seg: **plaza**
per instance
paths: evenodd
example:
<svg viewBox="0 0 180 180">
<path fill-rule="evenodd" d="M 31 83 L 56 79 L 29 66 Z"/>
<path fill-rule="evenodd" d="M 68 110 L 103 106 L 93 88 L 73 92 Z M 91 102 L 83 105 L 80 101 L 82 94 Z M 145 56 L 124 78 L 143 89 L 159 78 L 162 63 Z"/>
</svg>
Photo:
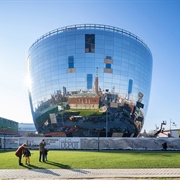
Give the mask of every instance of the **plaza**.
<svg viewBox="0 0 180 180">
<path fill-rule="evenodd" d="M 39 180 L 54 179 L 58 180 L 59 179 L 117 179 L 147 179 L 159 179 L 157 178 L 163 179 L 161 178 L 170 179 L 179 179 L 180 177 L 180 168 L 165 168 L 161 169 L 37 169 L 17 170 L 0 170 L 0 179 L 17 179 L 21 180 L 26 179 L 26 180 L 35 179 Z"/>
</svg>

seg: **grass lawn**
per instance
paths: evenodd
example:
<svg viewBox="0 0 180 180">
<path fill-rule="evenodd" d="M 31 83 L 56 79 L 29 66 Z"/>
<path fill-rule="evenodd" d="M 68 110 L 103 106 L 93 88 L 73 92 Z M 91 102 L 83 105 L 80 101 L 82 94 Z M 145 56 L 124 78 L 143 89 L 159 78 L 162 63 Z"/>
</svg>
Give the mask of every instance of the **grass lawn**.
<svg viewBox="0 0 180 180">
<path fill-rule="evenodd" d="M 25 165 L 20 167 L 18 164 L 18 159 L 15 155 L 15 151 L 11 151 L 5 150 L 7 151 L 0 150 L 0 169 L 19 169 L 30 168 L 53 169 L 58 168 L 69 169 L 73 168 L 82 169 L 91 169 L 122 168 L 180 168 L 180 152 L 165 152 L 161 151 L 155 152 L 140 152 L 142 151 L 137 152 L 127 151 L 128 152 L 120 151 L 104 151 L 100 152 L 94 151 L 74 151 L 66 150 L 68 151 L 62 150 L 50 150 L 48 154 L 48 160 L 46 163 L 38 161 L 39 151 L 37 150 L 31 150 L 32 155 L 31 156 L 31 164 L 29 167 Z M 25 160 L 26 159 L 22 158 L 22 163 L 24 164 Z"/>
</svg>

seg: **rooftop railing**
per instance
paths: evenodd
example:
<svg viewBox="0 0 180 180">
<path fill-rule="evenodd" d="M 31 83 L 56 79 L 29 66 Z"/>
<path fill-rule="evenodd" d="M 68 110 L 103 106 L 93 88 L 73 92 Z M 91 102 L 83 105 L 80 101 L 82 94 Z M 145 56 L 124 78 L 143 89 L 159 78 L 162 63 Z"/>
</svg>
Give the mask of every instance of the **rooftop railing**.
<svg viewBox="0 0 180 180">
<path fill-rule="evenodd" d="M 39 38 L 34 42 L 30 48 L 30 49 L 36 44 L 42 40 L 55 34 L 57 34 L 61 32 L 76 30 L 83 29 L 99 29 L 106 30 L 114 32 L 118 32 L 119 33 L 124 34 L 133 38 L 138 41 L 146 47 L 149 51 L 151 53 L 150 49 L 149 48 L 139 37 L 132 33 L 126 30 L 119 28 L 111 26 L 99 24 L 76 24 L 78 25 L 73 25 L 67 26 L 53 30 L 45 34 Z"/>
</svg>

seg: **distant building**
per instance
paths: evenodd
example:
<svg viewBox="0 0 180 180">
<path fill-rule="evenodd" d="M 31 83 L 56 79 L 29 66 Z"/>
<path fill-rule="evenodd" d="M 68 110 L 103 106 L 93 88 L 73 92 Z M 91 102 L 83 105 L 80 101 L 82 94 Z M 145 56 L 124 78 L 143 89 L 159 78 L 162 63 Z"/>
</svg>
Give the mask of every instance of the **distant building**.
<svg viewBox="0 0 180 180">
<path fill-rule="evenodd" d="M 21 136 L 26 136 L 30 134 L 35 134 L 37 132 L 35 127 L 34 123 L 18 123 L 18 134 Z"/>
<path fill-rule="evenodd" d="M 180 138 L 180 129 L 173 129 L 169 130 L 165 130 L 164 129 L 163 134 L 166 134 L 168 138 L 169 137 L 176 138 Z"/>
<path fill-rule="evenodd" d="M 12 120 L 11 120 L 4 118 L 0 117 L 0 134 L 3 135 L 18 135 L 18 123 Z"/>
</svg>

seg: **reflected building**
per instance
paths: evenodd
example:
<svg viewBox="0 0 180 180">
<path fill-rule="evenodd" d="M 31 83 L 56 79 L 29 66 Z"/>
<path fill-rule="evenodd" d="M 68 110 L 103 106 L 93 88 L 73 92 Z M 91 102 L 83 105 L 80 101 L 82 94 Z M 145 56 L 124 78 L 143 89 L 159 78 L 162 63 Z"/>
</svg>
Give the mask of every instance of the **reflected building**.
<svg viewBox="0 0 180 180">
<path fill-rule="evenodd" d="M 143 126 L 148 106 L 150 93 L 152 72 L 152 56 L 151 52 L 145 43 L 138 37 L 132 33 L 122 29 L 106 25 L 90 24 L 81 24 L 77 25 L 68 26 L 51 31 L 39 38 L 30 48 L 27 60 L 28 64 L 28 71 L 31 82 L 29 89 L 29 97 L 32 114 L 35 126 L 38 132 L 48 136 L 89 137 L 103 136 L 116 137 L 137 137 Z"/>
</svg>

